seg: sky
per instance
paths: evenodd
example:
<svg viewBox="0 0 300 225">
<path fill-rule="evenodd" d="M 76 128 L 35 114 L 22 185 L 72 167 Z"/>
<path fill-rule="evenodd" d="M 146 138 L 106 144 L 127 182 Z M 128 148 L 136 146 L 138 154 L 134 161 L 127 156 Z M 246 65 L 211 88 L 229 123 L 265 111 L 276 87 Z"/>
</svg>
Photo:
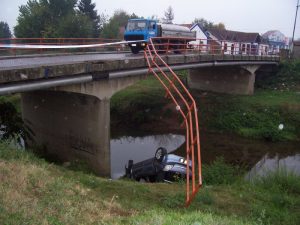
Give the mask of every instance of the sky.
<svg viewBox="0 0 300 225">
<path fill-rule="evenodd" d="M 159 18 L 164 17 L 164 12 L 171 5 L 174 12 L 174 23 L 180 24 L 185 23 L 190 23 L 196 18 L 204 18 L 215 23 L 221 22 L 225 24 L 226 29 L 247 32 L 257 32 L 262 34 L 269 30 L 278 30 L 288 37 L 292 36 L 296 10 L 297 0 L 184 0 L 153 0 L 149 1 L 135 0 L 92 0 L 96 5 L 98 12 L 111 16 L 115 10 L 121 9 L 126 11 L 130 14 L 134 13 L 145 18 L 155 15 Z M 27 0 L 0 0 L 0 21 L 4 21 L 8 23 L 11 29 L 16 25 L 19 12 L 19 5 L 26 4 Z M 299 10 L 297 21 L 295 39 L 300 38 L 300 12 Z"/>
</svg>

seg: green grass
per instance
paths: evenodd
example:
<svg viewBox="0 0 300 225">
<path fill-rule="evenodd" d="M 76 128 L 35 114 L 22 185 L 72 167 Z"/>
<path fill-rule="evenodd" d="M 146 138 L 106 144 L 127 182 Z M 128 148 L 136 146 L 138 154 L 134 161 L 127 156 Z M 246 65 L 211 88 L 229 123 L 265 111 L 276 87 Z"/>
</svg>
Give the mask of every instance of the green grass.
<svg viewBox="0 0 300 225">
<path fill-rule="evenodd" d="M 200 125 L 202 129 L 210 131 L 227 132 L 235 133 L 249 138 L 264 139 L 270 141 L 281 141 L 300 140 L 300 95 L 298 91 L 291 89 L 274 89 L 270 83 L 268 88 L 256 88 L 254 96 L 245 96 L 191 91 L 197 103 L 199 110 Z M 173 117 L 175 123 L 180 124 L 178 114 L 171 108 L 166 106 L 171 103 L 171 99 L 165 99 L 163 87 L 159 83 L 151 74 L 147 79 L 140 82 L 116 94 L 111 101 L 112 124 L 121 124 L 132 125 L 136 127 L 142 124 L 156 124 L 163 127 L 169 126 L 163 122 Z M 186 79 L 187 71 L 176 72 L 184 82 Z M 284 67 L 278 73 L 280 78 L 281 74 L 287 74 Z M 271 80 L 275 85 L 278 81 L 279 77 L 274 77 Z M 279 130 L 278 128 L 280 124 L 284 124 L 284 130 Z M 163 123 L 154 123 L 159 120 Z M 266 86 L 269 81 L 264 81 Z M 293 82 L 299 81 L 295 78 Z"/>
<path fill-rule="evenodd" d="M 280 63 L 278 72 L 273 74 L 273 75 L 266 77 L 263 79 L 259 80 L 256 82 L 256 86 L 265 89 L 285 90 L 289 91 L 290 90 L 299 91 L 300 89 L 300 61 L 298 58 L 297 60 L 289 61 L 284 61 Z"/>
<path fill-rule="evenodd" d="M 13 94 L 15 95 L 0 96 L 0 103 L 7 102 L 8 102 L 15 106 L 16 109 L 20 114 L 21 110 L 21 99 L 20 94 Z"/>
<path fill-rule="evenodd" d="M 237 133 L 245 137 L 264 139 L 273 141 L 288 140 L 300 140 L 300 96 L 297 92 L 287 91 L 279 91 L 258 89 L 253 96 L 248 96 L 222 95 L 211 93 L 199 100 L 200 116 L 204 122 L 208 129 L 230 132 Z M 284 130 L 279 130 L 278 128 L 280 124 L 284 124 Z"/>
<path fill-rule="evenodd" d="M 164 96 L 164 91 L 160 84 L 158 80 L 151 76 L 124 90 L 115 94 L 111 100 L 111 105 L 112 123 L 125 123 L 133 126 L 137 124 L 146 123 L 152 121 L 156 119 L 156 115 L 160 112 L 162 106 L 168 101 L 162 97 L 157 98 L 157 96 Z M 126 120 L 124 120 L 124 115 L 126 115 Z"/>
<path fill-rule="evenodd" d="M 195 200 L 189 208 L 183 208 L 185 185 L 181 182 L 174 184 L 159 184 L 139 183 L 127 180 L 111 180 L 97 177 L 84 171 L 75 171 L 65 167 L 49 163 L 28 152 L 13 149 L 4 143 L 0 143 L 0 224 L 102 224 L 221 224 L 284 224 L 295 225 L 300 223 L 299 213 L 300 207 L 299 191 L 300 187 L 299 177 L 292 174 L 277 173 L 249 182 L 235 175 L 236 169 L 226 164 L 220 159 L 210 166 L 205 166 L 203 172 L 208 181 L 197 195 Z M 224 179 L 211 180 L 207 178 L 212 175 L 218 177 L 224 175 Z"/>
</svg>

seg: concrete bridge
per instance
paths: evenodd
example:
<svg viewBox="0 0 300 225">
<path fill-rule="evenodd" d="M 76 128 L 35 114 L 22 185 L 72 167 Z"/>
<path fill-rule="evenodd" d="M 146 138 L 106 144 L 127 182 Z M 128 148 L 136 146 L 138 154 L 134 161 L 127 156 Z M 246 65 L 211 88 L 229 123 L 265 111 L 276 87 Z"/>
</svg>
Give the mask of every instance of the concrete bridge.
<svg viewBox="0 0 300 225">
<path fill-rule="evenodd" d="M 15 93 L 21 93 L 22 103 L 22 115 L 26 125 L 34 132 L 32 140 L 27 140 L 28 146 L 35 147 L 44 154 L 66 162 L 78 159 L 86 160 L 90 166 L 98 175 L 110 176 L 110 98 L 117 92 L 145 78 L 148 70 L 144 55 L 120 54 L 104 54 L 88 53 L 84 54 L 45 55 L 16 57 L 0 57 L 0 94 L 5 95 Z M 279 57 L 275 56 L 229 55 L 191 54 L 165 55 L 161 57 L 174 70 L 189 69 L 188 84 L 190 88 L 237 94 L 252 94 L 254 90 L 255 74 L 259 69 L 278 65 Z"/>
</svg>

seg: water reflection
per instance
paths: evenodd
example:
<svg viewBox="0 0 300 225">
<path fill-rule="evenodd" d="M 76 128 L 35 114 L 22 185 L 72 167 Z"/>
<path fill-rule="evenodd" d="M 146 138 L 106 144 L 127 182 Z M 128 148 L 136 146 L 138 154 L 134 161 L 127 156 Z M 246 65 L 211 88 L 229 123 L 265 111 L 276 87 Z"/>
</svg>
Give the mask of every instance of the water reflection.
<svg viewBox="0 0 300 225">
<path fill-rule="evenodd" d="M 283 168 L 290 171 L 291 170 L 300 175 L 300 153 L 299 142 L 269 142 L 261 140 L 256 140 L 240 137 L 241 136 L 226 133 L 202 132 L 201 139 L 201 149 L 202 163 L 209 164 L 214 161 L 217 157 L 223 157 L 226 163 L 242 166 L 250 172 L 246 175 L 250 178 L 255 176 L 264 174 L 268 171 Z M 125 130 L 121 138 L 111 140 L 111 157 L 112 167 L 111 172 L 114 179 L 124 175 L 124 167 L 128 160 L 132 159 L 137 162 L 153 157 L 156 149 L 161 146 L 166 147 L 168 151 L 181 156 L 185 157 L 185 137 L 181 135 L 175 135 L 171 134 L 165 135 L 151 135 L 143 137 L 132 137 L 135 135 L 124 137 L 133 131 Z"/>
<path fill-rule="evenodd" d="M 267 154 L 258 162 L 257 162 L 255 166 L 247 173 L 246 178 L 246 179 L 250 179 L 250 180 L 258 176 L 263 176 L 269 173 L 269 172 L 273 172 L 279 170 L 283 170 L 287 172 L 292 172 L 295 174 L 300 175 L 300 154 L 297 154 L 283 158 L 278 154 L 275 155 L 275 157 L 271 157 Z"/>
<path fill-rule="evenodd" d="M 134 162 L 134 163 L 138 162 L 154 157 L 155 152 L 158 147 L 165 147 L 169 153 L 170 152 L 174 151 L 179 147 L 185 142 L 185 137 L 181 135 L 171 134 L 164 135 L 154 135 L 142 137 L 137 137 L 127 136 L 116 139 L 112 139 L 110 142 L 111 148 L 111 176 L 114 180 L 124 175 L 124 167 L 127 163 L 131 158 Z"/>
</svg>

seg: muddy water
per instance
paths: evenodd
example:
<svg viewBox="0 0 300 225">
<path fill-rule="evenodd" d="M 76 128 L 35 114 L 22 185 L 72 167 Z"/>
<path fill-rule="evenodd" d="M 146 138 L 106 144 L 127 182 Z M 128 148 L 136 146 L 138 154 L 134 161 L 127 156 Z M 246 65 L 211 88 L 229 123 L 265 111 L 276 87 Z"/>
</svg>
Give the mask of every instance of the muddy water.
<svg viewBox="0 0 300 225">
<path fill-rule="evenodd" d="M 202 132 L 201 137 L 201 147 L 202 163 L 209 163 L 213 161 L 218 157 L 223 157 L 227 163 L 243 166 L 250 172 L 246 176 L 251 178 L 257 175 L 262 175 L 271 170 L 272 171 L 279 168 L 283 168 L 291 170 L 300 175 L 300 142 L 278 142 L 274 143 L 265 141 L 248 139 L 231 134 L 214 133 Z M 111 151 L 112 177 L 116 179 L 124 174 L 124 165 L 131 159 L 137 162 L 153 157 L 156 149 L 161 146 L 166 148 L 169 152 L 173 152 L 178 155 L 185 156 L 185 137 L 182 135 L 168 134 L 144 135 L 139 137 L 136 135 L 130 135 L 130 130 L 125 132 L 128 136 L 119 134 L 119 137 L 111 139 Z"/>
</svg>

